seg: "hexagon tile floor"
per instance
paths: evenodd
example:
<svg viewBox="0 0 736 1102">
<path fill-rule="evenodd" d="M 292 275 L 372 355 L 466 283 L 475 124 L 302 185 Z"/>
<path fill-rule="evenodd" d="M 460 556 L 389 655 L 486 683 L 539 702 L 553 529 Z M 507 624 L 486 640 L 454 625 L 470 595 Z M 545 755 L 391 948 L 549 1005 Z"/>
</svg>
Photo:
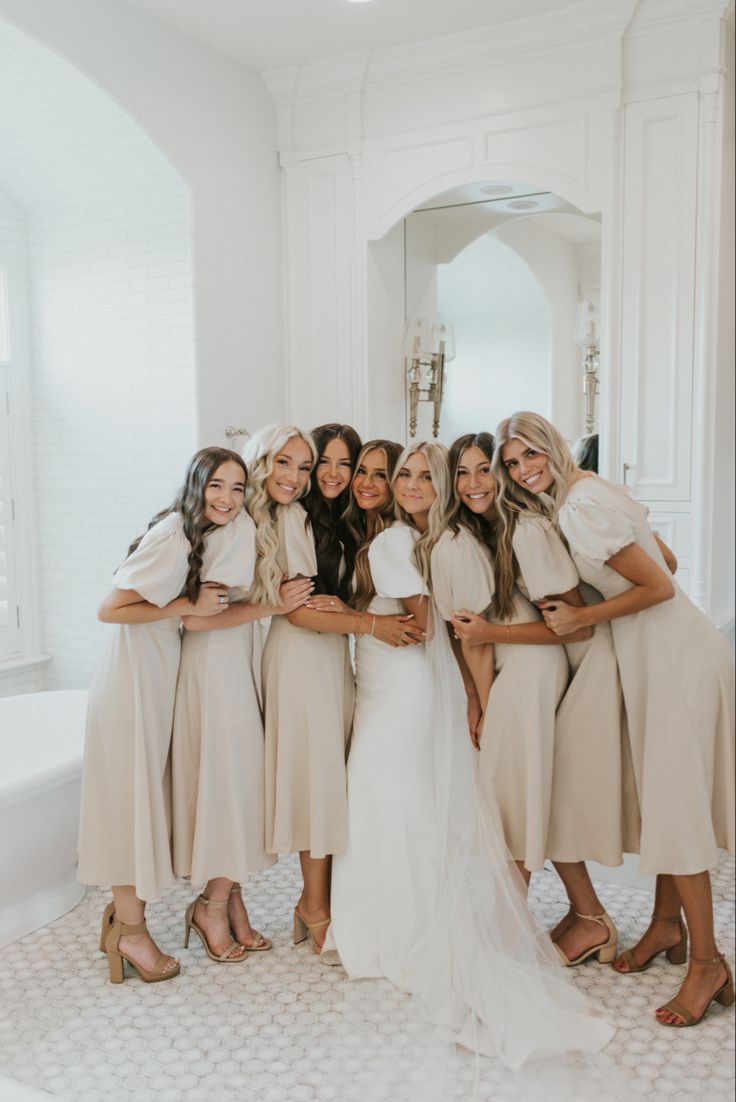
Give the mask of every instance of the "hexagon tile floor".
<svg viewBox="0 0 736 1102">
<path fill-rule="evenodd" d="M 383 981 L 349 982 L 340 968 L 326 968 L 305 946 L 290 945 L 291 908 L 299 893 L 298 864 L 291 857 L 252 879 L 248 896 L 254 923 L 276 940 L 273 952 L 252 955 L 243 966 L 222 967 L 210 962 L 195 937 L 187 950 L 180 950 L 184 910 L 192 891 L 183 884 L 150 910 L 150 922 L 163 947 L 181 957 L 182 974 L 170 982 L 147 986 L 134 977 L 117 987 L 108 984 L 106 960 L 95 950 L 99 919 L 106 896 L 93 890 L 72 913 L 0 952 L 0 1072 L 67 1102 L 361 1102 L 374 1095 L 376 1057 L 391 1061 L 391 1086 L 381 1095 L 389 1102 L 427 1102 L 427 1080 L 432 1079 L 432 1097 L 445 1102 L 528 1100 L 532 1094 L 490 1061 L 459 1053 L 445 1088 L 434 1075 L 426 1038 L 414 1019 L 408 999 Z M 734 1098 L 734 1011 L 715 1006 L 701 1027 L 685 1030 L 663 1029 L 653 1020 L 652 1009 L 675 993 L 683 970 L 660 960 L 642 975 L 625 979 L 593 962 L 575 970 L 574 981 L 609 1012 L 620 1027 L 607 1052 L 626 1078 L 625 1096 L 632 1099 L 725 1102 Z M 600 894 L 618 925 L 624 946 L 632 943 L 646 924 L 653 897 L 645 891 L 602 883 Z M 718 938 L 729 954 L 734 938 L 734 862 L 724 856 L 714 874 Z M 534 879 L 531 902 L 540 921 L 549 927 L 566 908 L 556 874 L 547 871 Z M 593 1089 L 564 1096 L 601 1101 L 603 1095 Z"/>
</svg>

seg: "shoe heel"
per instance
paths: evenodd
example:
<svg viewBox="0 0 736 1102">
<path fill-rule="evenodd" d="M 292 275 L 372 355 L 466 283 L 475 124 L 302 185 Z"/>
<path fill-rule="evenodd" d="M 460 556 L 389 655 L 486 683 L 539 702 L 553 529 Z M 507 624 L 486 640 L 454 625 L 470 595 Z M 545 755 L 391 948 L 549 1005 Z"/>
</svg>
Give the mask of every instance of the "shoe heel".
<svg viewBox="0 0 736 1102">
<path fill-rule="evenodd" d="M 715 1000 L 721 1005 L 725 1007 L 730 1007 L 736 1000 L 736 991 L 735 993 L 733 982 L 731 981 L 715 996 Z"/>
<path fill-rule="evenodd" d="M 119 952 L 108 950 L 107 952 L 110 982 L 119 984 L 124 982 L 124 964 L 122 956 Z"/>
<path fill-rule="evenodd" d="M 185 925 L 185 930 L 183 942 L 183 946 L 185 949 L 188 948 L 190 936 L 191 929 L 191 925 L 187 922 Z"/>
<path fill-rule="evenodd" d="M 617 958 L 617 948 L 618 944 L 615 940 L 612 944 L 602 946 L 597 955 L 599 962 L 603 964 L 610 964 Z"/>
<path fill-rule="evenodd" d="M 669 962 L 674 965 L 681 965 L 687 963 L 687 943 L 685 938 L 679 944 L 671 948 L 666 951 L 666 957 Z"/>
<path fill-rule="evenodd" d="M 102 918 L 99 946 L 100 952 L 104 954 L 107 952 L 106 940 L 108 932 L 112 929 L 115 916 L 115 905 L 113 901 L 105 907 Z"/>
<path fill-rule="evenodd" d="M 297 945 L 308 939 L 309 931 L 307 925 L 295 909 L 294 915 L 293 938 L 293 943 Z"/>
</svg>

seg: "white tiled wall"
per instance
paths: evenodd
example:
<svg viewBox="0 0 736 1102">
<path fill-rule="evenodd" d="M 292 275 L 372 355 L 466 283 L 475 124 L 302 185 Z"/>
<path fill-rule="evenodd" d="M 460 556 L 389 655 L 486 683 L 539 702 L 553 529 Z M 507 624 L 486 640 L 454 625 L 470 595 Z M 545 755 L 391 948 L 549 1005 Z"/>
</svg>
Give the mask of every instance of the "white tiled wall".
<svg viewBox="0 0 736 1102">
<path fill-rule="evenodd" d="M 43 674 L 44 688 L 85 688 L 92 674 L 106 628 L 95 620 L 95 609 L 131 539 L 144 530 L 149 517 L 172 499 L 196 439 L 190 204 L 187 187 L 149 139 L 95 86 L 42 46 L 0 23 L 0 100 L 10 107 L 0 124 L 0 185 L 27 215 L 34 478 L 33 500 L 26 503 L 35 512 L 42 651 L 53 657 Z M 0 692 L 17 690 L 18 676 L 37 688 L 37 674 L 0 677 Z"/>
<path fill-rule="evenodd" d="M 550 312 L 541 288 L 525 264 L 508 246 L 486 233 L 461 252 L 450 265 L 439 265 L 437 273 L 438 316 L 455 323 L 457 355 L 446 367 L 447 384 L 443 403 L 441 439 L 449 443 L 464 432 L 494 431 L 499 420 L 517 409 L 529 408 L 549 417 L 551 376 L 550 351 Z"/>
</svg>

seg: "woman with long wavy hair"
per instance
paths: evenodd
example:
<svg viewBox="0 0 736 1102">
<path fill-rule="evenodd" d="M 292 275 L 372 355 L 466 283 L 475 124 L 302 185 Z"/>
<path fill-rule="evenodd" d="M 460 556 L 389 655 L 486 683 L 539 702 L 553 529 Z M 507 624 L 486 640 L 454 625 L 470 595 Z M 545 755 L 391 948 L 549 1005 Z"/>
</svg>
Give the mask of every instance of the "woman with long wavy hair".
<svg viewBox="0 0 736 1102">
<path fill-rule="evenodd" d="M 122 983 L 127 960 L 147 983 L 167 979 L 179 973 L 179 963 L 161 952 L 145 928 L 145 902 L 159 898 L 173 882 L 169 832 L 167 768 L 180 652 L 179 622 L 188 613 L 215 619 L 227 608 L 228 586 L 236 581 L 239 569 L 230 552 L 245 520 L 242 512 L 246 475 L 241 456 L 220 447 L 199 450 L 189 463 L 184 484 L 172 505 L 153 518 L 146 533 L 131 544 L 126 558 L 113 577 L 114 588 L 103 601 L 97 615 L 102 622 L 114 625 L 89 692 L 83 777 L 78 876 L 83 884 L 112 885 L 113 902 L 104 911 L 100 948 L 107 953 L 111 982 Z"/>
<path fill-rule="evenodd" d="M 496 468 L 509 508 L 537 513 L 546 512 L 548 499 L 582 578 L 602 594 L 603 601 L 576 608 L 563 599 L 548 600 L 541 606 L 546 622 L 557 634 L 610 622 L 626 711 L 625 739 L 630 752 L 641 815 L 640 870 L 658 877 L 652 921 L 639 942 L 613 963 L 620 973 L 634 973 L 647 968 L 655 956 L 665 951 L 672 962 L 686 958 L 688 931 L 691 951 L 688 973 L 677 996 L 655 1012 L 659 1024 L 680 1027 L 698 1023 L 714 999 L 727 1006 L 735 1001 L 731 970 L 715 943 L 709 870 L 715 863 L 719 846 L 734 851 L 733 740 L 734 705 L 731 660 L 727 645 L 709 620 L 689 601 L 671 578 L 661 543 L 647 524 L 647 510 L 620 487 L 576 468 L 562 435 L 540 415 L 519 412 L 499 425 Z"/>
<path fill-rule="evenodd" d="M 356 646 L 356 705 L 348 766 L 348 852 L 334 860 L 330 944 L 351 977 L 386 976 L 403 989 L 412 971 L 416 937 L 437 878 L 435 855 L 424 843 L 432 803 L 430 726 L 432 703 L 432 683 L 423 643 L 404 647 L 397 652 L 370 632 L 358 638 Z M 402 451 L 383 494 L 394 502 L 396 520 L 388 526 L 386 508 L 377 524 L 382 527 L 367 544 L 369 577 L 364 578 L 358 599 L 367 604 L 368 617 L 413 615 L 416 632 L 425 630 L 428 607 L 427 556 L 422 547 L 437 534 L 446 492 L 446 452 L 442 444 L 417 444 Z M 378 449 L 386 457 L 380 473 L 388 475 L 393 447 L 375 442 L 362 455 L 358 470 L 368 471 Z M 356 474 L 357 490 L 366 486 Z M 369 521 L 374 531 L 378 517 Z"/>
<path fill-rule="evenodd" d="M 453 445 L 456 501 L 438 557 L 435 584 L 444 578 L 448 591 L 442 611 L 460 610 L 453 623 L 468 664 L 480 665 L 483 652 L 493 646 L 500 676 L 488 695 L 480 764 L 486 783 L 497 791 L 507 842 L 515 857 L 522 851 L 526 878 L 550 857 L 563 881 L 570 901 L 569 912 L 551 933 L 565 962 L 576 965 L 595 952 L 604 962 L 614 960 L 618 934 L 594 890 L 584 862 L 591 859 L 610 866 L 622 863 L 624 849 L 638 838 L 635 807 L 625 822 L 625 804 L 620 795 L 626 763 L 621 760 L 621 697 L 609 628 L 583 629 L 562 639 L 553 633 L 530 602 L 558 593 L 581 605 L 578 575 L 562 541 L 548 517 L 510 511 L 497 491 L 491 464 L 494 457 L 493 438 L 487 433 L 479 446 L 465 436 Z M 492 578 L 477 592 L 468 584 L 468 602 L 462 601 L 462 579 L 472 579 L 471 569 L 459 570 L 464 528 L 477 536 L 491 557 Z M 564 679 L 553 688 L 549 679 L 554 664 L 561 666 Z M 609 783 L 615 768 L 619 777 L 618 786 Z M 523 643 L 545 645 L 519 650 Z"/>
<path fill-rule="evenodd" d="M 310 940 L 314 952 L 320 952 L 329 921 L 331 856 L 344 852 L 347 840 L 346 753 L 353 717 L 354 681 L 347 636 L 372 633 L 397 645 L 411 637 L 411 627 L 398 616 L 377 618 L 346 606 L 357 544 L 343 517 L 350 494 L 351 479 L 360 448 L 359 436 L 350 426 L 332 423 L 314 428 L 311 437 L 317 459 L 310 488 L 302 506 L 292 506 L 284 518 L 281 537 L 289 575 L 308 574 L 315 579 L 316 594 L 271 630 L 264 658 L 264 691 L 266 708 L 267 752 L 273 756 L 270 772 L 274 779 L 273 810 L 267 809 L 267 825 L 273 823 L 270 845 L 272 852 L 299 852 L 305 887 L 294 912 L 294 941 Z M 295 684 L 304 686 L 302 695 L 295 694 Z"/>
</svg>

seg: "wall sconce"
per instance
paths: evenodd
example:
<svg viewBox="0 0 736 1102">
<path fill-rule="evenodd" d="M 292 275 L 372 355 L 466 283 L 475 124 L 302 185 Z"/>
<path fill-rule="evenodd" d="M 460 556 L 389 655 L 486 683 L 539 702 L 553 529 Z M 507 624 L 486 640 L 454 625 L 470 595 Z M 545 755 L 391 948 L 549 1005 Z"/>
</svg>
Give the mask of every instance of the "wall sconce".
<svg viewBox="0 0 736 1102">
<path fill-rule="evenodd" d="M 229 446 L 231 450 L 239 452 L 239 448 L 240 438 L 243 437 L 247 440 L 251 435 L 247 429 L 243 427 L 237 428 L 232 426 L 228 426 L 224 428 L 224 433 L 228 441 Z"/>
<path fill-rule="evenodd" d="M 595 432 L 596 408 L 596 398 L 599 392 L 599 340 L 597 327 L 596 304 L 591 300 L 584 300 L 579 303 L 576 316 L 575 341 L 583 351 L 583 391 L 585 398 L 585 433 L 589 434 Z"/>
<path fill-rule="evenodd" d="M 433 436 L 438 437 L 444 383 L 445 379 L 444 364 L 455 357 L 454 330 L 453 325 L 446 325 L 430 319 L 410 318 L 406 323 L 403 343 L 409 399 L 409 433 L 412 438 L 416 435 L 419 401 L 425 401 L 433 403 Z"/>
</svg>

